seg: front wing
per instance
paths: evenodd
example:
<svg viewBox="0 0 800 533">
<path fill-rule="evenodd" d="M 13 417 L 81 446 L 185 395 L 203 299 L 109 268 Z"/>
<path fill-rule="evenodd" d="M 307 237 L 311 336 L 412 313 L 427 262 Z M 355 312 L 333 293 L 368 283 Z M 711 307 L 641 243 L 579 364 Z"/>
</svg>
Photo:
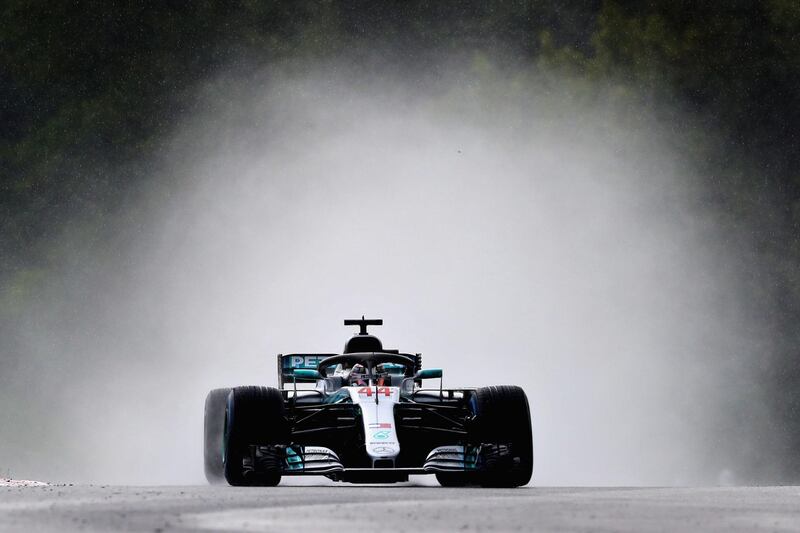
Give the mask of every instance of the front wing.
<svg viewBox="0 0 800 533">
<path fill-rule="evenodd" d="M 327 447 L 291 445 L 251 446 L 252 456 L 249 468 L 256 472 L 279 464 L 282 475 L 324 475 L 335 478 L 345 478 L 350 475 L 371 473 L 380 474 L 395 473 L 409 475 L 442 472 L 465 472 L 481 470 L 483 465 L 510 455 L 510 448 L 506 445 L 483 444 L 475 446 L 454 445 L 437 447 L 429 453 L 423 465 L 419 467 L 357 468 L 346 468 L 336 453 Z"/>
</svg>

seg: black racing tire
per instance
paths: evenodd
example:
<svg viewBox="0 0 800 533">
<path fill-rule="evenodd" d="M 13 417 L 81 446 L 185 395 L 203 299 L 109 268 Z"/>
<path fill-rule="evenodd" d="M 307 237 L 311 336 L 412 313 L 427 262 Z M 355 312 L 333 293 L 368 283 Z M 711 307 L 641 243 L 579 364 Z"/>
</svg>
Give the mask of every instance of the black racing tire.
<svg viewBox="0 0 800 533">
<path fill-rule="evenodd" d="M 471 473 L 453 472 L 437 472 L 435 475 L 439 484 L 444 487 L 464 487 L 468 485 L 476 483 L 476 478 Z"/>
<path fill-rule="evenodd" d="M 231 486 L 277 486 L 282 478 L 280 468 L 277 464 L 273 469 L 256 473 L 245 468 L 244 461 L 251 456 L 250 445 L 289 444 L 290 431 L 282 394 L 278 389 L 258 386 L 235 387 L 228 396 L 225 417 L 224 454 L 224 477 Z"/>
<path fill-rule="evenodd" d="M 476 443 L 511 445 L 511 460 L 484 464 L 482 469 L 478 474 L 478 483 L 485 487 L 517 487 L 525 485 L 531 480 L 533 469 L 533 445 L 530 410 L 525 391 L 518 386 L 492 386 L 477 389 L 469 402 L 475 416 L 470 428 L 470 440 Z"/>
<path fill-rule="evenodd" d="M 209 391 L 205 401 L 204 418 L 204 464 L 205 476 L 210 484 L 220 484 L 225 482 L 223 456 L 223 440 L 225 425 L 225 414 L 228 396 L 231 390 L 230 388 L 220 388 Z"/>
</svg>

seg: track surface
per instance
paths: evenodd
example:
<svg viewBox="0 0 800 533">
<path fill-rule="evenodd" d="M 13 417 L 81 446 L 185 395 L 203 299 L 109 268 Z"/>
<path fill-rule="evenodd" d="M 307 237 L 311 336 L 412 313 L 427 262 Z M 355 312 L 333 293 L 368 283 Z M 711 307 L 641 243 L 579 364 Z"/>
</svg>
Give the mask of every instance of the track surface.
<svg viewBox="0 0 800 533">
<path fill-rule="evenodd" d="M 343 485 L 265 488 L 241 488 L 200 486 L 170 487 L 66 486 L 0 488 L 0 531 L 192 531 L 346 531 L 508 531 L 636 531 L 800 531 L 800 487 L 718 488 L 528 488 L 511 490 L 451 489 L 420 486 L 363 486 Z"/>
</svg>

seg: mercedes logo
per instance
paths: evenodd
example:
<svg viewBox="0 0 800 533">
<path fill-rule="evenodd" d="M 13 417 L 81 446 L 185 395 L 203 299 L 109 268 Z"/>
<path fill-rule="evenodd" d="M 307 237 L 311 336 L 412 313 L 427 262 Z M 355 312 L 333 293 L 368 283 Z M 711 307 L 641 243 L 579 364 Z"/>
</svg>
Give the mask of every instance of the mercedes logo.
<svg viewBox="0 0 800 533">
<path fill-rule="evenodd" d="M 389 447 L 381 446 L 380 447 L 376 447 L 372 448 L 372 451 L 377 454 L 384 455 L 386 455 L 394 453 L 394 449 Z"/>
</svg>

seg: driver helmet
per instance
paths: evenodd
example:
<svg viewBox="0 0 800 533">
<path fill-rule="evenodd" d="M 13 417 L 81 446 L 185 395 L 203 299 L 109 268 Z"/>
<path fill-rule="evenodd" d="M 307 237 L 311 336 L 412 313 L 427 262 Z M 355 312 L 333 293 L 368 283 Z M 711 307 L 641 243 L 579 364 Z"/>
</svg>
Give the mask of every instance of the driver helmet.
<svg viewBox="0 0 800 533">
<path fill-rule="evenodd" d="M 362 364 L 358 363 L 351 368 L 349 378 L 352 385 L 367 385 L 367 375 L 366 368 Z"/>
</svg>

